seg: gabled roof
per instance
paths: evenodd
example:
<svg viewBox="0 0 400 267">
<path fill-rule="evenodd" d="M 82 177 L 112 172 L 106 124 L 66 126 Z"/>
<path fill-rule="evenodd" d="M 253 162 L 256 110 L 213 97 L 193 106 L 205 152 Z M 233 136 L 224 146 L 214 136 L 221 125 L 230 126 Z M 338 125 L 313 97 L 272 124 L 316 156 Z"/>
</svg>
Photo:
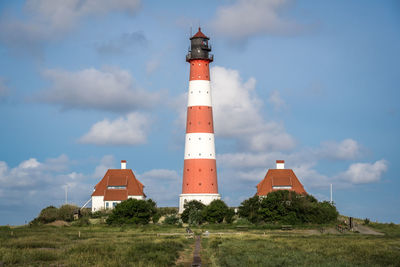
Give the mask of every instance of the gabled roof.
<svg viewBox="0 0 400 267">
<path fill-rule="evenodd" d="M 92 196 L 104 196 L 104 200 L 126 200 L 130 196 L 145 196 L 143 191 L 144 185 L 138 180 L 137 180 L 131 169 L 109 169 L 105 175 L 99 183 L 95 186 L 95 190 L 92 194 Z M 126 188 L 114 189 L 108 187 L 124 187 Z"/>
<path fill-rule="evenodd" d="M 299 180 L 295 174 L 292 169 L 269 169 L 265 177 L 257 186 L 257 195 L 262 196 L 266 195 L 271 192 L 281 190 L 277 188 L 280 187 L 283 189 L 295 191 L 296 193 L 303 194 L 307 194 Z"/>
<path fill-rule="evenodd" d="M 201 32 L 201 28 L 199 26 L 198 32 L 189 39 L 196 38 L 202 38 L 209 39 L 208 37 Z"/>
</svg>

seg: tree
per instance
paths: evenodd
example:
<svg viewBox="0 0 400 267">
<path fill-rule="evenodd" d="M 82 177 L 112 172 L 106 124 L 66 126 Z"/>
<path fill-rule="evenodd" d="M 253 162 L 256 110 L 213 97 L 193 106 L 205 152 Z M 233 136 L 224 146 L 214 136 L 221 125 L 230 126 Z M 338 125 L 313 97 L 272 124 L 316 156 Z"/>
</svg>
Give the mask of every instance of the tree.
<svg viewBox="0 0 400 267">
<path fill-rule="evenodd" d="M 255 223 L 259 222 L 261 218 L 260 217 L 259 213 L 260 207 L 260 199 L 256 194 L 255 196 L 244 201 L 243 201 L 239 207 L 239 211 L 238 212 L 240 217 L 248 219 L 250 222 Z"/>
<path fill-rule="evenodd" d="M 70 222 L 74 220 L 74 212 L 78 210 L 80 208 L 74 205 L 64 204 L 66 205 L 62 205 L 58 210 L 58 216 L 57 216 L 59 220 L 62 220 Z"/>
<path fill-rule="evenodd" d="M 242 202 L 241 206 L 239 208 L 239 217 L 246 218 L 253 223 L 261 221 L 271 223 L 297 224 L 302 223 L 316 223 L 318 224 L 331 222 L 337 219 L 338 213 L 335 206 L 328 202 L 319 202 L 311 195 L 306 195 L 298 194 L 294 191 L 282 190 L 269 193 L 266 197 L 260 198 L 256 196 Z"/>
<path fill-rule="evenodd" d="M 229 208 L 228 207 L 222 200 L 213 200 L 209 205 L 205 207 L 204 212 L 204 217 L 207 222 L 212 223 L 219 223 L 223 222 L 224 219 L 228 213 Z"/>
<path fill-rule="evenodd" d="M 107 219 L 107 224 L 115 224 L 119 225 L 124 224 L 148 224 L 152 218 L 156 213 L 156 204 L 152 199 L 146 200 L 128 199 L 116 205 L 109 217 Z"/>
<path fill-rule="evenodd" d="M 203 217 L 202 213 L 205 206 L 204 204 L 198 201 L 194 200 L 193 200 L 184 204 L 184 210 L 182 214 L 181 213 L 181 218 L 184 223 L 195 224 L 201 224 L 203 221 Z"/>
<path fill-rule="evenodd" d="M 235 214 L 235 210 L 233 208 L 229 208 L 227 211 L 227 212 L 225 216 L 225 222 L 229 224 L 231 224 L 233 222 Z"/>
<path fill-rule="evenodd" d="M 179 217 L 176 216 L 176 214 L 174 214 L 166 216 L 163 222 L 163 224 L 174 225 L 179 223 Z"/>
<path fill-rule="evenodd" d="M 47 208 L 42 209 L 39 215 L 33 222 L 45 223 L 49 223 L 54 221 L 57 220 L 58 216 L 58 210 L 56 207 L 52 206 L 45 207 Z"/>
</svg>

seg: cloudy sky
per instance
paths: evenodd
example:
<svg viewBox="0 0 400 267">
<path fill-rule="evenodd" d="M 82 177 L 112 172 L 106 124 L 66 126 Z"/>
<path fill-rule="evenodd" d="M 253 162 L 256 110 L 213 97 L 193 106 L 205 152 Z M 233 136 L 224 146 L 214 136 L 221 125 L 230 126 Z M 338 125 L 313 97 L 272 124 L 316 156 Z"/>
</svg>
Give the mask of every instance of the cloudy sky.
<svg viewBox="0 0 400 267">
<path fill-rule="evenodd" d="M 108 168 L 119 168 L 119 163 L 123 158 L 145 186 L 145 193 L 161 206 L 177 206 L 181 188 L 189 66 L 185 61 L 191 29 L 193 33 L 201 26 L 204 33 L 210 36 L 215 60 L 211 67 L 219 188 L 223 200 L 234 207 L 255 193 L 257 183 L 263 179 L 268 168 L 273 168 L 277 159 L 285 159 L 287 168 L 293 169 L 309 193 L 321 200 L 329 200 L 329 185 L 333 183 L 334 201 L 342 214 L 375 220 L 400 223 L 399 164 L 400 100 L 400 5 L 398 1 L 308 1 L 272 0 L 171 1 L 119 0 L 29 0 L 29 1 L 0 1 L 0 200 L 0 224 L 22 224 L 34 218 L 44 206 L 64 204 L 66 186 L 69 202 L 82 205 L 88 200 L 95 184 L 101 179 Z"/>
</svg>

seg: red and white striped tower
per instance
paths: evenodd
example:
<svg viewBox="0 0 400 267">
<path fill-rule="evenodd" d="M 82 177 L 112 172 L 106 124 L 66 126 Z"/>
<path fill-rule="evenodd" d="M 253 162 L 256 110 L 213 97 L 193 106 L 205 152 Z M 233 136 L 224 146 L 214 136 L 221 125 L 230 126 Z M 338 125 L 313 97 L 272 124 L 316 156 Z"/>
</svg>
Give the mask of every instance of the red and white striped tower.
<svg viewBox="0 0 400 267">
<path fill-rule="evenodd" d="M 209 54 L 211 48 L 208 44 L 209 38 L 203 34 L 200 28 L 198 32 L 190 38 L 191 42 L 191 47 L 186 57 L 186 61 L 190 63 L 190 72 L 187 115 L 185 148 L 183 176 L 182 193 L 180 196 L 179 213 L 183 213 L 184 204 L 192 200 L 197 200 L 207 205 L 212 201 L 220 198 L 218 191 L 216 161 L 215 152 L 214 133 L 212 109 L 209 63 L 213 61 L 213 56 Z"/>
</svg>

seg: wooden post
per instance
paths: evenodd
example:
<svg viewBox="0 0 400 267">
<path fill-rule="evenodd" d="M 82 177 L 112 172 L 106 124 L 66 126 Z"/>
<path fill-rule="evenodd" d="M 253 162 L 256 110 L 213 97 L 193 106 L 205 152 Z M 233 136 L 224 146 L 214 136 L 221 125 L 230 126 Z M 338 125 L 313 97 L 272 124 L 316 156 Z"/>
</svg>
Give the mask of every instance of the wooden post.
<svg viewBox="0 0 400 267">
<path fill-rule="evenodd" d="M 79 230 L 78 235 L 79 239 L 81 236 L 81 232 Z"/>
</svg>

